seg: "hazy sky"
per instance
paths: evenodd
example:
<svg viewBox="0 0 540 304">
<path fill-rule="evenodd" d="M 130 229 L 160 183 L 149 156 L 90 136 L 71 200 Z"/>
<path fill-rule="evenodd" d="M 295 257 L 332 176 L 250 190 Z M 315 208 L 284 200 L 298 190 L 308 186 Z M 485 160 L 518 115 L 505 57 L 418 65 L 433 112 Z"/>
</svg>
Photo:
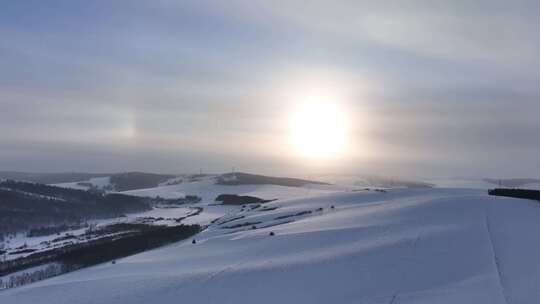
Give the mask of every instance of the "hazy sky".
<svg viewBox="0 0 540 304">
<path fill-rule="evenodd" d="M 243 171 L 306 174 L 313 171 L 428 176 L 540 176 L 540 38 L 539 1 L 234 1 L 145 1 L 5 0 L 0 5 L 0 170 L 55 171 L 114 171 L 141 170 L 159 172 L 227 171 L 233 166 Z M 295 152 L 289 141 L 289 120 L 292 111 L 312 93 L 326 95 L 347 113 L 348 146 L 337 158 L 309 159 Z"/>
</svg>

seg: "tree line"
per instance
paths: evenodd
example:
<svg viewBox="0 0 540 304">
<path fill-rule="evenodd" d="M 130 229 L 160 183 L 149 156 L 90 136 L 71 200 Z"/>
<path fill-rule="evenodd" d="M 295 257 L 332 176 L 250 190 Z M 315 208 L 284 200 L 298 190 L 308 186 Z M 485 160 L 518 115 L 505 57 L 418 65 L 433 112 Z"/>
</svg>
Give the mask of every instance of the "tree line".
<svg viewBox="0 0 540 304">
<path fill-rule="evenodd" d="M 19 272 L 21 273 L 10 277 L 8 281 L 3 283 L 4 288 L 15 287 L 53 276 L 127 256 L 191 237 L 201 231 L 201 225 L 158 226 L 135 224 L 118 224 L 110 229 L 117 230 L 134 231 L 121 236 L 110 236 L 86 242 L 78 243 L 35 253 L 28 256 L 6 261 L 0 263 L 0 276 L 7 275 L 11 273 Z M 23 272 L 24 270 L 47 264 L 51 265 L 34 271 Z"/>
<path fill-rule="evenodd" d="M 40 184 L 7 180 L 0 183 L 0 235 L 6 235 L 21 231 L 27 231 L 34 228 L 62 225 L 73 225 L 92 219 L 119 217 L 131 212 L 141 212 L 151 209 L 152 199 L 118 194 L 105 194 L 88 191 L 64 188 Z M 38 234 L 42 231 L 36 231 Z"/>
</svg>

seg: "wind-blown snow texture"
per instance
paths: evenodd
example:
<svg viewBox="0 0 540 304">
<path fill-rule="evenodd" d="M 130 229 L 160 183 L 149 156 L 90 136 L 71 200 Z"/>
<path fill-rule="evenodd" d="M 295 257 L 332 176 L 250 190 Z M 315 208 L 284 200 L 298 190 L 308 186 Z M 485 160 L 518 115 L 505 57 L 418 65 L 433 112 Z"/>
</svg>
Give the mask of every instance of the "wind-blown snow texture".
<svg viewBox="0 0 540 304">
<path fill-rule="evenodd" d="M 197 245 L 188 240 L 119 260 L 114 264 L 104 264 L 15 289 L 0 292 L 0 303 L 32 304 L 39 303 L 257 303 L 537 303 L 540 298 L 540 247 L 537 233 L 540 229 L 540 204 L 530 201 L 488 196 L 484 190 L 464 189 L 393 189 L 385 193 L 366 191 L 311 192 L 305 197 L 283 198 L 278 187 L 280 199 L 257 208 L 228 209 L 228 214 L 209 226 L 207 230 L 196 236 Z"/>
</svg>

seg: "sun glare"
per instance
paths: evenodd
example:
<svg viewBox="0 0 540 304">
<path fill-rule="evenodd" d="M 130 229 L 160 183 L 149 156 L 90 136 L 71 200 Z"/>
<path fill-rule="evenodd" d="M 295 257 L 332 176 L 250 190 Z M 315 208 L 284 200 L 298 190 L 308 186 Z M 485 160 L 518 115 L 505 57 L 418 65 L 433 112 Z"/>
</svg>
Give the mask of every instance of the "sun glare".
<svg viewBox="0 0 540 304">
<path fill-rule="evenodd" d="M 296 150 L 305 157 L 318 159 L 335 157 L 344 151 L 347 141 L 347 124 L 344 111 L 338 105 L 328 101 L 316 101 L 312 102 L 308 102 L 301 106 L 292 116 L 291 131 L 291 140 Z"/>
</svg>

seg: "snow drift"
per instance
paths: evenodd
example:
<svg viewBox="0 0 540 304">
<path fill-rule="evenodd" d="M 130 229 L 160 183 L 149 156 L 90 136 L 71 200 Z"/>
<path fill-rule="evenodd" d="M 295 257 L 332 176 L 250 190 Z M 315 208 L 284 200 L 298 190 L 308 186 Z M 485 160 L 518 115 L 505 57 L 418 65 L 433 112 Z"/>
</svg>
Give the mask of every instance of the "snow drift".
<svg viewBox="0 0 540 304">
<path fill-rule="evenodd" d="M 537 261 L 540 251 L 535 231 L 540 231 L 540 204 L 531 201 L 489 196 L 483 189 L 397 189 L 386 192 L 353 192 L 313 193 L 306 197 L 290 199 L 284 198 L 258 206 L 238 208 L 213 221 L 205 231 L 196 236 L 196 245 L 189 240 L 119 260 L 114 264 L 104 264 L 33 284 L 0 293 L 0 303 L 179 303 L 484 303 L 536 303 L 540 297 L 540 265 Z"/>
</svg>

